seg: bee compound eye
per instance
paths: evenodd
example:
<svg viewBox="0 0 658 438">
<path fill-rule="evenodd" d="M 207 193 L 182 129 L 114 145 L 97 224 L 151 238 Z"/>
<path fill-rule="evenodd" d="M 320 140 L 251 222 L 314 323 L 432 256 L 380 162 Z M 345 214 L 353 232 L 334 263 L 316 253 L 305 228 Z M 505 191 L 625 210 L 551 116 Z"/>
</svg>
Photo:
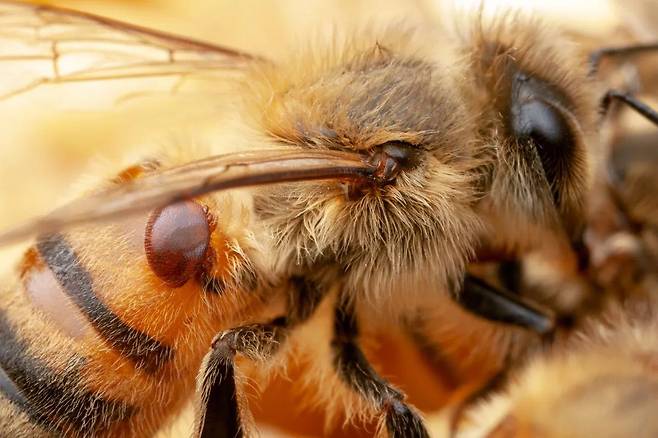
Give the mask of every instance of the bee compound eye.
<svg viewBox="0 0 658 438">
<path fill-rule="evenodd" d="M 144 244 L 147 261 L 152 271 L 170 287 L 181 287 L 196 273 L 204 260 L 209 246 L 211 231 L 207 213 L 204 207 L 193 201 L 183 201 L 154 211 L 149 218 L 146 227 Z"/>
<path fill-rule="evenodd" d="M 558 94 L 550 89 L 547 84 L 526 75 L 518 74 L 514 83 L 510 116 L 510 124 L 511 132 L 517 139 L 532 145 L 541 163 L 546 179 L 550 186 L 556 201 L 560 202 L 560 189 L 565 179 L 571 175 L 572 161 L 578 145 L 573 117 L 569 117 L 570 112 Z"/>
</svg>

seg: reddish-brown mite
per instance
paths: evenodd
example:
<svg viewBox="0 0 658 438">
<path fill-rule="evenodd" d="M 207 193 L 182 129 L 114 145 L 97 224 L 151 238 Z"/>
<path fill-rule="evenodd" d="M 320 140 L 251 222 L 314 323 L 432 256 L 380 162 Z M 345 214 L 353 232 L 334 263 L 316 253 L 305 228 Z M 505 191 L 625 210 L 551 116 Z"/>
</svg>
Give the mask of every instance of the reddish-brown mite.
<svg viewBox="0 0 658 438">
<path fill-rule="evenodd" d="M 144 245 L 147 261 L 154 273 L 170 287 L 181 287 L 197 272 L 204 262 L 208 249 L 212 230 L 206 208 L 192 201 L 183 201 L 154 211 L 149 218 L 146 228 Z"/>
</svg>

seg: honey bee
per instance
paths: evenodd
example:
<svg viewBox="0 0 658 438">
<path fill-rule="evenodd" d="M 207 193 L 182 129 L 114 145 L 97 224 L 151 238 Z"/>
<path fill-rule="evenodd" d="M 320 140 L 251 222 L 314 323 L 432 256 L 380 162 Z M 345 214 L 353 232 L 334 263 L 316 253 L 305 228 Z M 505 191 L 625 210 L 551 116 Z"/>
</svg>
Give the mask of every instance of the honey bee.
<svg viewBox="0 0 658 438">
<path fill-rule="evenodd" d="M 250 419 L 238 357 L 258 364 L 258 373 L 269 374 L 293 355 L 312 356 L 308 378 L 320 386 L 315 402 L 353 418 L 375 419 L 388 436 L 429 436 L 420 413 L 369 363 L 360 346 L 363 330 L 411 325 L 424 335 L 423 317 L 444 326 L 459 325 L 465 338 L 477 339 L 478 325 L 462 326 L 459 318 L 480 317 L 546 334 L 555 329 L 554 315 L 465 272 L 468 263 L 524 252 L 551 243 L 568 249 L 581 238 L 592 151 L 596 151 L 601 87 L 589 72 L 586 54 L 540 21 L 512 13 L 490 20 L 481 17 L 460 32 L 420 28 L 368 30 L 283 60 L 272 60 L 87 14 L 49 7 L 1 1 L 2 36 L 21 52 L 2 55 L 0 61 L 41 62 L 41 68 L 7 83 L 6 102 L 44 86 L 170 75 L 181 80 L 204 73 L 231 80 L 236 121 L 229 126 L 246 146 L 241 151 L 219 144 L 209 155 L 196 158 L 173 152 L 148 157 L 55 211 L 1 234 L 0 244 L 37 234 L 35 242 L 26 252 L 0 301 L 1 426 L 12 435 L 38 434 L 143 436 L 153 434 L 192 395 L 198 370 L 196 434 L 200 436 L 242 436 L 249 432 Z M 74 68 L 66 61 L 91 51 L 94 61 Z M 518 337 L 538 336 L 517 333 L 489 346 L 494 350 Z M 134 55 L 137 46 L 153 56 Z"/>
</svg>

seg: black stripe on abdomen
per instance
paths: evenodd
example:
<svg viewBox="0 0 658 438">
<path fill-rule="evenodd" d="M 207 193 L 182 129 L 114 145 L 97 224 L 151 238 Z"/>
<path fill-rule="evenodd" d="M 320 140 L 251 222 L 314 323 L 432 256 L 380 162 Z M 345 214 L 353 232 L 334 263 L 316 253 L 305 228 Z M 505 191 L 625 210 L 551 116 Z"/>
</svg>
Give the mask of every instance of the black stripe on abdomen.
<svg viewBox="0 0 658 438">
<path fill-rule="evenodd" d="M 16 386 L 13 381 L 9 378 L 5 371 L 0 367 L 0 391 L 9 401 L 18 406 L 24 409 L 28 403 L 24 396 Z"/>
<path fill-rule="evenodd" d="M 44 262 L 52 272 L 64 292 L 68 295 L 97 331 L 110 345 L 124 356 L 132 360 L 137 367 L 150 373 L 154 373 L 167 361 L 173 356 L 173 350 L 147 334 L 131 327 L 103 303 L 95 292 L 91 274 L 86 270 L 73 249 L 62 234 L 53 234 L 39 239 L 36 246 Z"/>
<path fill-rule="evenodd" d="M 107 429 L 112 423 L 124 421 L 135 413 L 136 408 L 124 402 L 106 399 L 84 388 L 83 383 L 78 375 L 85 365 L 85 359 L 81 357 L 74 357 L 66 363 L 60 363 L 61 369 L 55 370 L 29 353 L 28 344 L 16 336 L 16 330 L 10 323 L 5 313 L 0 310 L 0 364 L 2 380 L 0 384 L 0 389 L 6 398 L 27 414 L 32 419 L 47 429 L 62 432 L 70 432 L 71 428 L 87 437 L 100 429 Z"/>
</svg>

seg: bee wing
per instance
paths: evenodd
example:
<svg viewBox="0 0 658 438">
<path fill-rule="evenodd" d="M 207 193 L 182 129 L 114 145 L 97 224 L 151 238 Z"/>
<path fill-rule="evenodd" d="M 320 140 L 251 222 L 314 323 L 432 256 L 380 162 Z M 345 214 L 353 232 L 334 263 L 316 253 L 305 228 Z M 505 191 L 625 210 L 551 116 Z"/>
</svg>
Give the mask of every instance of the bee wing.
<svg viewBox="0 0 658 438">
<path fill-rule="evenodd" d="M 243 187 L 288 182 L 328 179 L 366 181 L 374 174 L 374 168 L 355 153 L 331 151 L 275 150 L 263 150 L 214 156 L 150 174 L 100 191 L 78 199 L 57 209 L 45 216 L 37 218 L 0 234 L 0 246 L 36 234 L 47 234 L 75 225 L 100 221 L 135 214 L 217 191 Z"/>
<path fill-rule="evenodd" d="M 95 94 L 113 88 L 108 86 L 98 87 L 98 81 L 111 81 L 120 95 L 136 91 L 142 92 L 167 90 L 173 92 L 190 76 L 225 74 L 239 71 L 258 58 L 234 50 L 85 13 L 47 6 L 33 5 L 8 1 L 0 1 L 0 99 L 9 99 L 51 84 L 92 84 L 84 90 Z"/>
</svg>

